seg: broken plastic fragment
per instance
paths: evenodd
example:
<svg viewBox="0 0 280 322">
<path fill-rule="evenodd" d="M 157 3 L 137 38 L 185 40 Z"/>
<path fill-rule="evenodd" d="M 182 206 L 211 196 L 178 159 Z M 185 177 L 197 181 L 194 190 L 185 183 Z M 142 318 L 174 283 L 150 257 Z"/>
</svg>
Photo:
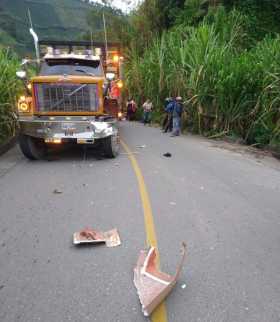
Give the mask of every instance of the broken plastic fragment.
<svg viewBox="0 0 280 322">
<path fill-rule="evenodd" d="M 58 189 L 54 189 L 53 192 L 55 194 L 62 194 L 63 192 L 62 191 Z"/>
<path fill-rule="evenodd" d="M 105 243 L 107 247 L 115 247 L 120 245 L 121 243 L 119 235 L 117 229 L 113 229 L 109 231 L 105 232 L 102 232 L 87 228 L 83 230 L 84 231 L 74 233 L 73 238 L 73 242 L 75 245 L 84 244 L 91 243 L 89 244 L 94 244 Z"/>
<path fill-rule="evenodd" d="M 153 246 L 147 251 L 141 251 L 138 259 L 136 267 L 134 269 L 134 283 L 136 287 L 139 298 L 142 305 L 142 310 L 145 316 L 149 316 L 153 311 L 167 296 L 175 285 L 181 271 L 185 256 L 186 250 L 186 244 L 183 242 L 182 247 L 183 252 L 182 257 L 177 269 L 175 276 L 171 276 L 158 270 L 156 263 L 156 250 Z"/>
<path fill-rule="evenodd" d="M 168 157 L 172 157 L 172 154 L 168 152 L 164 154 L 163 155 L 163 156 Z"/>
</svg>

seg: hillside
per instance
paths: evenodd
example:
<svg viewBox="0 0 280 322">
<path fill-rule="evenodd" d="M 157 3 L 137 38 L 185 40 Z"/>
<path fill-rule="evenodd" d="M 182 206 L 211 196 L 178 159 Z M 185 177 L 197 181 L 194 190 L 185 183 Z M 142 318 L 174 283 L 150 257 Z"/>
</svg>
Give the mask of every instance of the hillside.
<svg viewBox="0 0 280 322">
<path fill-rule="evenodd" d="M 32 47 L 32 39 L 28 31 L 29 27 L 27 13 L 28 7 L 31 13 L 34 28 L 38 34 L 40 39 L 44 39 L 48 38 L 65 40 L 78 39 L 82 33 L 85 33 L 88 29 L 86 18 L 89 11 L 93 9 L 93 6 L 87 3 L 76 0 L 1 0 L 0 5 L 0 45 L 13 47 L 20 53 L 27 53 Z"/>
</svg>

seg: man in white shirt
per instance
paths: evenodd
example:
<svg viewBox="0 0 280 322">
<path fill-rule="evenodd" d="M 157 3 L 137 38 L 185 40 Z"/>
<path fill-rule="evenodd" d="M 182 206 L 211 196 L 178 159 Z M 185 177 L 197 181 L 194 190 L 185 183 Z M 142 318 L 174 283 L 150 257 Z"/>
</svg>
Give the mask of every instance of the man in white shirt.
<svg viewBox="0 0 280 322">
<path fill-rule="evenodd" d="M 145 126 L 146 124 L 151 122 L 151 113 L 153 108 L 153 104 L 152 103 L 148 98 L 143 105 L 143 106 L 144 113 L 143 122 Z"/>
</svg>

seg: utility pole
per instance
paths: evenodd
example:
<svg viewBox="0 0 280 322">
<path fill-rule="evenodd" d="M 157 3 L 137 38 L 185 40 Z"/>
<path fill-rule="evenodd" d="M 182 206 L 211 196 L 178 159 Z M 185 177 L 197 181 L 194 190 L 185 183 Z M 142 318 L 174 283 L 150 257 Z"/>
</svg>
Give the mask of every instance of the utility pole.
<svg viewBox="0 0 280 322">
<path fill-rule="evenodd" d="M 39 41 L 38 37 L 33 28 L 32 20 L 31 15 L 29 8 L 28 9 L 28 17 L 30 25 L 30 29 L 29 30 L 31 35 L 32 35 L 34 42 L 35 49 L 37 62 L 38 66 L 40 63 L 40 54 L 38 42 Z"/>
<path fill-rule="evenodd" d="M 93 40 L 93 32 L 91 28 L 90 32 L 91 40 L 92 54 L 95 55 L 94 51 Z"/>
<path fill-rule="evenodd" d="M 28 17 L 30 25 L 30 28 L 33 29 L 32 19 L 31 16 L 30 10 L 28 7 Z"/>
<path fill-rule="evenodd" d="M 103 20 L 104 30 L 105 44 L 105 48 L 106 54 L 105 52 L 106 58 L 106 63 L 108 59 L 108 45 L 107 34 L 106 21 L 104 13 L 104 10 L 103 12 Z"/>
</svg>

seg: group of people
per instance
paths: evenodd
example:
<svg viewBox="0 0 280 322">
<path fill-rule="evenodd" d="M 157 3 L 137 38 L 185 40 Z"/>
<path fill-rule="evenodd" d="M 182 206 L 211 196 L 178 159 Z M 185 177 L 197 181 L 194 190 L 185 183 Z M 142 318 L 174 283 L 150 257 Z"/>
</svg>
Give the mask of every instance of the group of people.
<svg viewBox="0 0 280 322">
<path fill-rule="evenodd" d="M 174 97 L 170 98 L 165 98 L 164 111 L 166 114 L 162 125 L 162 129 L 163 133 L 172 132 L 171 137 L 179 136 L 181 131 L 181 119 L 183 111 L 183 104 L 182 97 Z M 143 124 L 145 125 L 151 122 L 151 115 L 153 108 L 153 104 L 151 100 L 147 99 L 143 105 Z M 135 115 L 137 110 L 137 106 L 134 100 L 131 97 L 127 102 L 127 121 L 135 120 Z"/>
<path fill-rule="evenodd" d="M 153 105 L 150 99 L 147 99 L 143 105 L 143 121 L 144 125 L 151 122 L 151 114 L 153 107 Z M 130 121 L 135 120 L 135 115 L 137 111 L 137 106 L 135 102 L 131 97 L 127 102 L 126 106 L 127 108 L 127 120 Z"/>
<path fill-rule="evenodd" d="M 181 131 L 181 119 L 183 111 L 183 104 L 182 97 L 178 96 L 179 97 L 167 98 L 165 99 L 164 110 L 166 114 L 164 120 L 163 119 L 162 129 L 163 133 L 172 132 L 172 137 L 175 136 L 179 136 Z"/>
</svg>

